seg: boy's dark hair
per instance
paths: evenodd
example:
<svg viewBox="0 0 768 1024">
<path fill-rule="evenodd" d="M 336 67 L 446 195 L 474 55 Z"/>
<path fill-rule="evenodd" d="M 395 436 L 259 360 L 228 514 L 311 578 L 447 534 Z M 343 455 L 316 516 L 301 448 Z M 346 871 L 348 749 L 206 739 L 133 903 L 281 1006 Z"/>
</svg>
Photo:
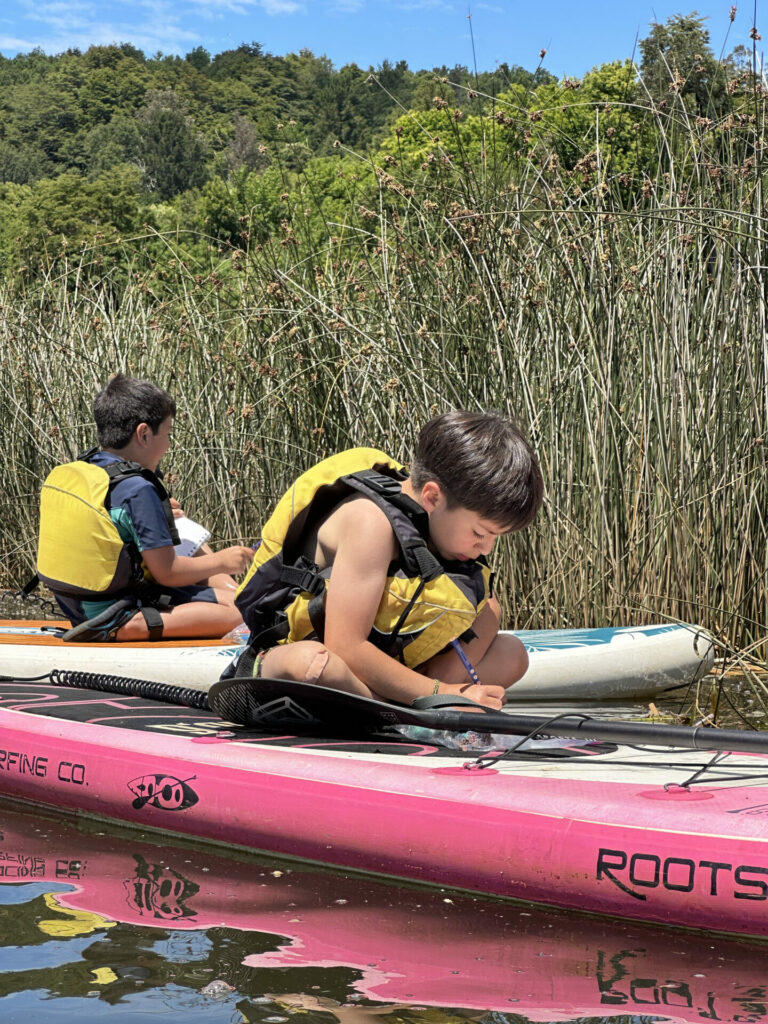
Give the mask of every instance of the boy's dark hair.
<svg viewBox="0 0 768 1024">
<path fill-rule="evenodd" d="M 513 529 L 521 529 L 530 523 L 540 508 L 543 498 L 543 479 L 537 459 L 522 433 L 510 420 L 497 413 L 479 413 L 457 410 L 440 414 L 424 425 L 419 434 L 417 453 L 411 468 L 411 477 L 417 492 L 429 481 L 436 481 L 445 495 L 449 508 L 461 506 L 479 514 L 493 523 Z"/>
<path fill-rule="evenodd" d="M 130 377 L 118 372 L 97 395 L 93 404 L 93 413 L 101 448 L 121 449 L 129 443 L 139 423 L 147 423 L 155 434 L 165 419 L 176 414 L 175 400 L 165 391 L 148 381 Z"/>
</svg>

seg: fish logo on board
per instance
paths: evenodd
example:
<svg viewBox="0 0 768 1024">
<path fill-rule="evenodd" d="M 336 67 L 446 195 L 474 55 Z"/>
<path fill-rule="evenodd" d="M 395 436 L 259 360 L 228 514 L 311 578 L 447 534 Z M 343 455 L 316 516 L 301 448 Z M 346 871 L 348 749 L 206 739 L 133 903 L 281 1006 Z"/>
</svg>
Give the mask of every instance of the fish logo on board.
<svg viewBox="0 0 768 1024">
<path fill-rule="evenodd" d="M 193 789 L 188 784 L 190 780 L 180 780 L 172 776 L 161 774 L 141 776 L 129 782 L 128 787 L 135 796 L 132 805 L 134 809 L 140 809 L 147 805 L 164 810 L 175 811 L 184 810 L 196 804 L 199 798 Z"/>
</svg>

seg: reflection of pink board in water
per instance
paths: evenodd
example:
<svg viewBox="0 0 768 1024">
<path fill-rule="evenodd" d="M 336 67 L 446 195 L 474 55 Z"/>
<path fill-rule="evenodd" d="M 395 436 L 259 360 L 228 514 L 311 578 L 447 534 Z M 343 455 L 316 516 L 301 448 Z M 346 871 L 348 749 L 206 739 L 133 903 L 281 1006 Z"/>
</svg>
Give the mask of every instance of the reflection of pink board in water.
<svg viewBox="0 0 768 1024">
<path fill-rule="evenodd" d="M 425 882 L 616 915 L 754 935 L 768 934 L 768 764 L 763 756 L 725 755 L 713 767 L 710 753 L 597 746 L 550 755 L 516 755 L 491 769 L 467 770 L 467 756 L 412 744 L 381 741 L 353 744 L 332 740 L 294 741 L 226 727 L 211 714 L 80 690 L 54 689 L 43 684 L 0 682 L 0 793 L 139 826 Z M 698 783 L 688 790 L 681 785 L 702 769 Z"/>
<path fill-rule="evenodd" d="M 48 881 L 73 888 L 55 893 L 40 927 L 46 935 L 72 934 L 71 910 L 78 912 L 79 935 L 96 932 L 112 921 L 176 930 L 224 927 L 274 934 L 273 948 L 244 958 L 246 971 L 296 967 L 347 967 L 359 972 L 353 987 L 368 998 L 379 1002 L 509 1011 L 543 1022 L 589 1016 L 652 1015 L 678 1021 L 765 1022 L 768 1015 L 764 946 L 634 925 L 623 925 L 458 895 L 447 900 L 443 892 L 402 889 L 361 877 L 335 877 L 306 866 L 270 866 L 140 840 L 83 835 L 60 823 L 42 828 L 39 819 L 4 810 L 0 858 L 0 882 Z M 281 992 L 282 974 L 259 978 L 261 991 Z"/>
</svg>

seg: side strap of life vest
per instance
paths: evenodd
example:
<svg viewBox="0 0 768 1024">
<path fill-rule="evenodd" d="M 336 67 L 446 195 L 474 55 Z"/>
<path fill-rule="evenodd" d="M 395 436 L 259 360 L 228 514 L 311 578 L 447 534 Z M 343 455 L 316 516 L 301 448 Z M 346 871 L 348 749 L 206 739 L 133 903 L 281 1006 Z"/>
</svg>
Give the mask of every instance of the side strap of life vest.
<svg viewBox="0 0 768 1024">
<path fill-rule="evenodd" d="M 313 595 L 307 606 L 307 613 L 314 632 L 320 640 L 324 637 L 325 621 L 325 603 L 326 591 L 325 578 L 310 561 L 302 556 L 296 564 L 283 566 L 280 575 L 280 580 L 300 591 Z M 258 633 L 250 642 L 254 655 L 273 647 L 288 636 L 290 627 L 287 617 L 282 617 L 277 622 Z"/>
<path fill-rule="evenodd" d="M 141 613 L 147 627 L 149 641 L 155 642 L 161 640 L 164 626 L 162 618 L 158 609 L 161 604 L 154 606 L 143 605 L 138 609 Z M 163 607 L 167 607 L 170 602 L 168 600 Z M 163 596 L 168 598 L 168 595 Z"/>
<path fill-rule="evenodd" d="M 384 511 L 395 534 L 402 553 L 402 563 L 407 572 L 419 577 L 419 582 L 389 635 L 392 641 L 398 637 L 426 585 L 444 573 L 445 567 L 430 550 L 425 538 L 429 530 L 427 513 L 422 506 L 403 493 L 399 481 L 371 469 L 358 472 L 343 478 L 343 482 L 371 500 Z M 416 536 L 403 529 L 403 524 L 390 513 L 393 506 L 406 515 L 418 532 Z M 474 639 L 476 635 L 470 627 L 461 639 Z"/>
<path fill-rule="evenodd" d="M 409 572 L 419 577 L 419 582 L 390 634 L 391 642 L 396 640 L 427 583 L 443 574 L 445 570 L 439 560 L 429 549 L 419 527 L 419 519 L 423 517 L 422 524 L 427 518 L 427 514 L 419 504 L 403 493 L 399 482 L 374 470 L 366 470 L 344 478 L 345 483 L 370 499 L 386 513 L 401 550 L 404 568 Z M 405 514 L 419 532 L 415 538 L 403 530 L 402 525 L 388 510 L 393 506 Z"/>
<path fill-rule="evenodd" d="M 36 574 L 27 580 L 19 589 L 19 595 L 22 599 L 27 597 L 34 592 L 41 582 L 39 577 Z"/>
<path fill-rule="evenodd" d="M 109 477 L 108 495 L 120 481 L 136 476 L 140 476 L 152 485 L 161 501 L 168 531 L 173 545 L 181 543 L 170 502 L 170 497 L 158 474 L 131 460 L 121 460 L 102 467 Z M 163 622 L 155 608 L 166 608 L 170 603 L 170 596 L 162 595 L 150 604 L 142 601 L 141 611 L 146 623 L 150 640 L 160 640 L 163 630 Z M 94 456 L 101 450 L 97 446 L 77 455 L 77 460 L 91 463 Z M 137 560 L 137 584 L 141 590 L 143 582 L 143 573 L 141 569 L 141 556 L 137 549 L 132 557 Z M 131 550 L 136 546 L 130 544 Z"/>
<path fill-rule="evenodd" d="M 108 494 L 119 482 L 134 476 L 140 476 L 152 484 L 162 504 L 166 524 L 173 546 L 181 542 L 170 502 L 170 497 L 158 474 L 132 460 L 122 460 L 103 466 L 110 480 Z M 153 616 L 151 624 L 143 612 L 150 635 L 150 640 L 159 639 L 162 634 L 162 620 Z M 100 451 L 99 447 L 94 447 L 78 455 L 76 460 L 91 463 L 93 457 Z M 139 567 L 141 562 L 141 555 L 137 552 Z"/>
</svg>

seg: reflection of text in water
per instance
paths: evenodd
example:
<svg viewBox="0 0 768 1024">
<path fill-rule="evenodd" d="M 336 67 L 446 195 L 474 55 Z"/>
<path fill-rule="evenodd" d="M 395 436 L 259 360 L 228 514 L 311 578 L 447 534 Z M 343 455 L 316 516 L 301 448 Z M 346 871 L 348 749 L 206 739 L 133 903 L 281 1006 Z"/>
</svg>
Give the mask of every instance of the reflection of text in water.
<svg viewBox="0 0 768 1024">
<path fill-rule="evenodd" d="M 10 881 L 29 880 L 48 877 L 47 863 L 45 858 L 26 856 L 22 854 L 10 854 L 0 851 L 0 878 Z M 53 876 L 56 880 L 68 880 L 77 881 L 81 879 L 85 865 L 82 861 L 64 858 L 57 858 L 54 863 Z"/>
<path fill-rule="evenodd" d="M 705 975 L 693 976 L 690 982 L 671 978 L 650 978 L 643 970 L 646 961 L 638 955 L 638 950 L 626 950 L 610 955 L 601 950 L 598 954 L 596 977 L 600 994 L 600 1001 L 602 1006 L 622 1006 L 638 1008 L 654 1006 L 695 1010 L 702 1020 L 724 1020 L 755 1024 L 764 1020 L 768 1014 L 768 987 L 762 984 L 734 990 L 732 995 L 726 997 L 711 990 L 712 980 Z"/>
</svg>

